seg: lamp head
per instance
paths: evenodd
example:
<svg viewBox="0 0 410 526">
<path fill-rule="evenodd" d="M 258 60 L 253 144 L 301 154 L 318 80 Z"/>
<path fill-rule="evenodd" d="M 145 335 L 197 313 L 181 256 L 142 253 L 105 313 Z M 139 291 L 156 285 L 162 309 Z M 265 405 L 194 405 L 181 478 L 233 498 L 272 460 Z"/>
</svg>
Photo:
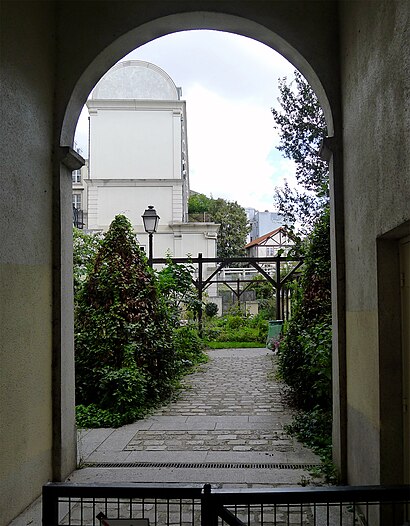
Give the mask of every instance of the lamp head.
<svg viewBox="0 0 410 526">
<path fill-rule="evenodd" d="M 144 212 L 142 216 L 144 228 L 145 232 L 152 234 L 156 232 L 157 230 L 158 224 L 160 217 L 158 216 L 156 211 L 152 205 L 149 205 L 147 209 Z"/>
</svg>

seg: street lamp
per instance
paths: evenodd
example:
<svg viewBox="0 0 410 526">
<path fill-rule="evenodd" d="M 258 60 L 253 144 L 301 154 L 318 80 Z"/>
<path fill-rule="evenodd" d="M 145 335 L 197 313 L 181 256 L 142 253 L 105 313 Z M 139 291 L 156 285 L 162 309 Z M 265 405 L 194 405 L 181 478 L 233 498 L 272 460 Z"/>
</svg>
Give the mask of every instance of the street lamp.
<svg viewBox="0 0 410 526">
<path fill-rule="evenodd" d="M 147 209 L 144 212 L 142 216 L 144 228 L 145 232 L 149 234 L 149 252 L 148 263 L 152 268 L 153 250 L 153 235 L 157 230 L 158 224 L 160 217 L 158 216 L 156 211 L 152 205 L 149 205 Z"/>
</svg>

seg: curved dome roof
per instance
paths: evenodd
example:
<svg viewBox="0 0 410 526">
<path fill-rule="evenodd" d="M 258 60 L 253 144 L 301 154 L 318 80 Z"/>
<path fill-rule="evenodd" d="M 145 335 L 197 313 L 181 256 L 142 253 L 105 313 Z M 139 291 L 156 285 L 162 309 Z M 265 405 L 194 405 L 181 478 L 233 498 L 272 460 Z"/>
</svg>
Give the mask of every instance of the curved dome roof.
<svg viewBox="0 0 410 526">
<path fill-rule="evenodd" d="M 105 74 L 97 84 L 93 91 L 92 96 L 92 100 L 103 99 L 140 99 L 163 100 L 179 100 L 179 91 L 175 84 L 168 74 L 156 65 L 144 61 L 132 60 L 118 63 Z"/>
</svg>

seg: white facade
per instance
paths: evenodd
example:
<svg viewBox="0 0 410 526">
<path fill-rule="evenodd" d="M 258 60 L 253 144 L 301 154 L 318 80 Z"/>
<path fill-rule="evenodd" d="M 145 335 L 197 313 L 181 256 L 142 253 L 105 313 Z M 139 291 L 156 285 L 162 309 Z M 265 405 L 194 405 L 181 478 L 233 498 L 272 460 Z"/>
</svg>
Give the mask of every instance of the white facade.
<svg viewBox="0 0 410 526">
<path fill-rule="evenodd" d="M 89 231 L 106 231 L 116 214 L 124 214 L 129 218 L 136 232 L 140 245 L 147 249 L 147 237 L 144 230 L 141 216 L 148 205 L 153 205 L 160 217 L 158 230 L 154 237 L 154 257 L 163 257 L 168 253 L 175 257 L 196 256 L 200 252 L 206 257 L 215 257 L 218 225 L 211 223 L 188 223 L 189 174 L 186 126 L 186 103 L 180 99 L 181 91 L 164 71 L 152 64 L 142 61 L 126 61 L 118 64 L 108 71 L 96 86 L 90 99 L 87 103 L 90 119 L 90 139 L 87 214 Z"/>
<path fill-rule="evenodd" d="M 273 257 L 280 254 L 286 256 L 289 251 L 294 245 L 294 241 L 289 236 L 285 228 L 284 227 L 280 227 L 250 242 L 244 247 L 248 257 Z"/>
<path fill-rule="evenodd" d="M 266 210 L 261 212 L 253 208 L 246 208 L 247 217 L 249 222 L 251 226 L 251 231 L 248 235 L 248 243 L 282 226 L 283 222 L 283 218 L 277 213 Z"/>
</svg>

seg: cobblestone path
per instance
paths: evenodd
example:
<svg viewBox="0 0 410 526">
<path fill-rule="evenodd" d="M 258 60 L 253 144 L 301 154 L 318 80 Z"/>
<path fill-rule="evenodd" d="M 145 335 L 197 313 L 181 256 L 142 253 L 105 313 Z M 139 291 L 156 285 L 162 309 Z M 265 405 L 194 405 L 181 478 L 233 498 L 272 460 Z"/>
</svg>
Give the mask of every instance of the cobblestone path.
<svg viewBox="0 0 410 526">
<path fill-rule="evenodd" d="M 177 400 L 156 411 L 155 416 L 176 417 L 174 427 L 180 422 L 186 430 L 171 429 L 163 430 L 139 430 L 125 449 L 132 451 L 181 451 L 278 451 L 282 452 L 294 450 L 295 446 L 294 441 L 283 430 L 283 425 L 290 421 L 290 416 L 283 403 L 280 385 L 274 379 L 275 359 L 271 352 L 261 349 L 252 349 L 230 350 L 211 350 L 209 363 L 202 365 L 199 370 L 185 379 L 184 387 Z M 189 417 L 190 421 L 195 423 L 195 429 L 188 429 L 181 417 Z M 222 423 L 229 424 L 229 429 L 221 429 Z"/>
<path fill-rule="evenodd" d="M 104 468 L 111 469 L 109 477 L 115 477 L 115 470 L 127 465 L 127 473 L 137 477 L 137 481 L 170 482 L 212 482 L 220 484 L 297 484 L 301 478 L 307 476 L 306 466 L 319 463 L 317 457 L 285 432 L 284 427 L 292 418 L 284 402 L 281 387 L 275 379 L 275 356 L 267 349 L 227 349 L 209 351 L 209 362 L 200 366 L 195 372 L 184 379 L 184 387 L 174 400 L 160 408 L 151 416 L 119 429 L 95 430 L 83 431 L 80 436 L 80 450 L 81 460 L 89 469 L 98 466 L 98 473 L 104 473 Z"/>
<path fill-rule="evenodd" d="M 180 483 L 202 487 L 204 483 L 211 483 L 213 487 L 249 488 L 295 486 L 308 477 L 308 465 L 317 464 L 319 458 L 285 433 L 284 425 L 292 419 L 281 394 L 281 387 L 275 380 L 275 356 L 267 349 L 229 349 L 209 351 L 209 362 L 199 367 L 197 371 L 184 379 L 184 387 L 175 399 L 145 419 L 117 429 L 82 430 L 79 435 L 79 451 L 83 469 L 75 471 L 72 482 L 101 482 Z M 106 509 L 107 516 L 124 518 L 143 516 L 150 518 L 150 523 L 161 525 L 197 526 L 201 525 L 199 504 L 190 502 L 168 504 L 165 500 L 161 510 L 157 501 L 150 503 L 146 499 L 131 512 L 127 501 L 120 505 L 114 501 Z M 262 518 L 261 507 L 238 513 L 247 525 L 283 526 L 287 525 L 310 526 L 314 524 L 310 507 L 293 511 L 288 507 L 271 509 L 266 507 Z M 73 505 L 71 516 L 95 516 L 96 511 L 94 505 L 87 506 Z"/>
<path fill-rule="evenodd" d="M 156 414 L 184 416 L 203 415 L 228 415 L 232 416 L 249 415 L 265 415 L 271 413 L 284 413 L 280 386 L 274 380 L 274 368 L 275 358 L 272 353 L 263 349 L 226 349 L 209 351 L 210 361 L 200 367 L 199 371 L 189 376 L 184 383 L 188 387 L 180 396 L 177 401 L 163 408 Z"/>
<path fill-rule="evenodd" d="M 79 463 L 83 467 L 72 474 L 68 480 L 77 483 L 115 483 L 170 484 L 174 488 L 176 483 L 201 489 L 205 483 L 211 483 L 214 488 L 257 488 L 295 486 L 309 478 L 308 466 L 319 463 L 319 458 L 285 433 L 284 427 L 292 418 L 284 402 L 280 386 L 275 379 L 275 356 L 265 349 L 229 349 L 209 351 L 209 362 L 184 379 L 184 387 L 175 399 L 144 419 L 118 429 L 102 429 L 80 430 L 78 436 Z M 201 526 L 201 509 L 199 500 L 173 498 L 169 500 L 149 498 L 122 499 L 110 498 L 106 500 L 74 499 L 63 506 L 60 524 L 83 526 L 96 523 L 96 516 L 101 510 L 109 517 L 130 520 L 130 517 L 145 517 L 156 526 Z M 326 524 L 351 525 L 349 510 L 343 510 L 343 520 L 338 516 L 329 522 L 326 516 L 326 508 L 313 510 L 310 505 L 292 507 L 255 504 L 252 508 L 231 508 L 247 526 L 321 526 Z M 25 522 L 17 522 L 12 526 L 22 526 L 41 523 L 39 505 Z"/>
</svg>

